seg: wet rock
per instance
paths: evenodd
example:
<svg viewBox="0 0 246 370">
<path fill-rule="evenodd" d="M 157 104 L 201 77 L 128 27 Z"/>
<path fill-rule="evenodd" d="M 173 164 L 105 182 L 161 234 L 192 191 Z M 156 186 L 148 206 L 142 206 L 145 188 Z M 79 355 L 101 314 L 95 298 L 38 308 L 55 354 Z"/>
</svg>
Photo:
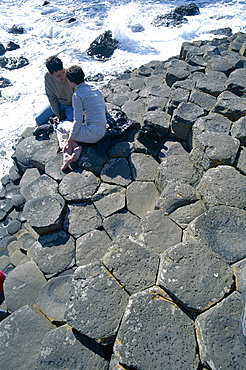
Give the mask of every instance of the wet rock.
<svg viewBox="0 0 246 370">
<path fill-rule="evenodd" d="M 64 276 L 56 277 L 52 278 L 45 284 L 44 284 L 39 292 L 37 303 L 39 308 L 51 321 L 57 321 L 64 322 L 64 316 L 66 308 L 66 304 L 69 298 L 69 292 L 72 280 L 72 275 L 66 275 Z"/>
<path fill-rule="evenodd" d="M 19 49 L 20 47 L 19 45 L 12 41 L 9 41 L 6 47 L 6 51 L 11 51 Z"/>
<path fill-rule="evenodd" d="M 103 263 L 129 294 L 132 294 L 154 285 L 159 264 L 159 256 L 150 249 L 143 246 L 134 238 L 123 236 L 119 236 L 114 239 L 111 247 L 102 259 Z"/>
<path fill-rule="evenodd" d="M 24 28 L 20 25 L 18 25 L 14 24 L 9 30 L 8 32 L 10 33 L 17 34 L 23 34 L 24 32 Z"/>
<path fill-rule="evenodd" d="M 30 200 L 25 203 L 23 210 L 23 216 L 29 223 L 37 233 L 41 235 L 61 229 L 64 217 L 65 209 L 65 202 L 63 198 L 58 194 L 54 195 L 49 195 L 36 198 Z"/>
<path fill-rule="evenodd" d="M 198 343 L 201 355 L 202 362 L 206 367 L 208 366 L 212 369 L 216 369 L 220 368 L 226 369 L 237 368 L 239 369 L 244 367 L 244 360 L 245 348 L 244 344 L 240 341 L 238 333 L 238 324 L 242 308 L 240 300 L 240 296 L 238 292 L 235 292 L 212 308 L 199 316 L 195 321 L 196 329 L 198 332 Z M 221 343 L 223 343 L 223 356 L 217 355 L 221 348 Z"/>
<path fill-rule="evenodd" d="M 129 296 L 123 289 L 101 264 L 97 263 L 82 266 L 77 269 L 74 275 L 70 293 L 70 298 L 65 315 L 67 323 L 81 333 L 98 342 L 104 344 L 111 343 L 114 339 L 116 335 L 120 321 L 126 306 Z M 108 312 L 111 313 L 109 317 Z"/>
<path fill-rule="evenodd" d="M 18 69 L 28 65 L 29 63 L 28 59 L 24 57 L 21 56 L 17 58 L 15 57 L 0 57 L 0 66 L 8 70 Z"/>
<path fill-rule="evenodd" d="M 245 245 L 246 229 L 245 227 L 246 223 L 246 213 L 244 210 L 233 207 L 223 206 L 216 206 L 198 217 L 192 221 L 184 232 L 183 240 L 185 241 L 191 239 L 197 240 L 207 246 L 213 251 L 218 254 L 228 263 L 234 263 L 246 257 Z"/>
<path fill-rule="evenodd" d="M 0 323 L 0 332 L 5 335 L 1 335 L 0 339 L 1 359 L 6 365 L 6 369 L 13 369 L 17 368 L 23 370 L 29 368 L 29 369 L 34 368 L 40 350 L 40 346 L 44 337 L 47 332 L 51 331 L 54 327 L 47 319 L 36 310 L 34 311 L 26 305 L 1 322 Z M 14 348 L 18 348 L 18 351 L 13 351 Z M 26 350 L 28 347 L 28 355 Z"/>
<path fill-rule="evenodd" d="M 187 241 L 176 245 L 168 249 L 161 255 L 161 259 L 157 284 L 163 288 L 172 297 L 174 301 L 178 302 L 193 315 L 205 310 L 221 300 L 224 296 L 230 292 L 233 284 L 233 272 L 231 267 L 216 254 L 202 244 L 191 241 Z M 185 288 L 189 286 L 188 290 Z"/>
<path fill-rule="evenodd" d="M 93 230 L 81 236 L 81 237 L 76 240 L 76 266 L 82 266 L 91 263 L 95 262 L 100 261 L 109 248 L 111 244 L 111 240 L 105 231 Z"/>
<path fill-rule="evenodd" d="M 10 80 L 6 78 L 2 77 L 0 77 L 0 88 L 4 88 L 10 86 L 12 86 L 12 84 Z"/>
<path fill-rule="evenodd" d="M 103 370 L 108 370 L 108 362 L 106 359 L 106 355 L 101 347 L 92 341 L 76 332 L 72 331 L 68 325 L 64 325 L 48 333 L 44 337 L 36 364 L 36 369 L 41 370 L 45 370 L 50 367 L 52 362 L 53 368 L 62 368 L 70 370 L 80 367 L 83 364 L 84 369 Z M 48 354 L 47 352 L 47 348 L 49 348 Z"/>
<path fill-rule="evenodd" d="M 154 211 L 149 211 L 139 224 L 139 225 L 135 230 L 135 236 L 138 240 L 151 249 L 156 253 L 162 253 L 163 251 L 171 246 L 181 242 L 182 233 L 182 229 L 174 222 L 160 210 L 152 210 Z"/>
<path fill-rule="evenodd" d="M 101 34 L 92 42 L 87 50 L 87 54 L 92 57 L 96 59 L 103 60 L 110 58 L 113 54 L 114 50 L 118 48 L 118 41 L 112 37 L 112 32 L 109 30 Z"/>
<path fill-rule="evenodd" d="M 9 311 L 12 312 L 16 311 L 27 304 L 31 305 L 36 304 L 39 292 L 42 287 L 46 282 L 44 275 L 33 261 L 29 261 L 17 267 L 9 273 L 5 280 L 4 285 L 5 298 Z"/>
<path fill-rule="evenodd" d="M 198 359 L 196 353 L 196 344 L 192 320 L 174 304 L 170 297 L 161 289 L 157 287 L 154 287 L 133 295 L 129 301 L 118 332 L 114 347 L 114 355 L 119 364 L 123 364 L 130 368 L 144 368 L 149 369 L 154 368 L 158 369 L 163 368 L 178 369 L 183 368 L 196 369 L 198 365 Z"/>
</svg>

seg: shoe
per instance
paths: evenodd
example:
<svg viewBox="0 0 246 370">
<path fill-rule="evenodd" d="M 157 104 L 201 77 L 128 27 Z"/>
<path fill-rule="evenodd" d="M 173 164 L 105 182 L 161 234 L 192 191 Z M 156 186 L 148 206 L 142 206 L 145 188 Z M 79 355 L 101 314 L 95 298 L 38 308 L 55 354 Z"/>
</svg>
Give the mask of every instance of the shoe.
<svg viewBox="0 0 246 370">
<path fill-rule="evenodd" d="M 246 286 L 242 291 L 242 293 L 241 298 L 244 309 L 244 310 L 241 315 L 239 327 L 240 335 L 240 337 L 244 344 L 246 345 Z"/>
<path fill-rule="evenodd" d="M 48 123 L 37 127 L 35 129 L 33 132 L 33 134 L 36 138 L 41 137 L 49 137 L 49 136 L 54 130 L 53 125 Z"/>
</svg>

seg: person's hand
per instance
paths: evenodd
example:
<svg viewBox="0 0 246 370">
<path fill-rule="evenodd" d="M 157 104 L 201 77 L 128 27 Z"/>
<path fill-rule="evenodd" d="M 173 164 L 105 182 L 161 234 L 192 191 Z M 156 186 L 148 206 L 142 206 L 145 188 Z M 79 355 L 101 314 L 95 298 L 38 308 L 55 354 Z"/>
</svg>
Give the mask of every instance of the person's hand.
<svg viewBox="0 0 246 370">
<path fill-rule="evenodd" d="M 59 123 L 60 119 L 59 121 L 59 117 L 55 116 L 53 119 L 53 123 Z"/>
</svg>

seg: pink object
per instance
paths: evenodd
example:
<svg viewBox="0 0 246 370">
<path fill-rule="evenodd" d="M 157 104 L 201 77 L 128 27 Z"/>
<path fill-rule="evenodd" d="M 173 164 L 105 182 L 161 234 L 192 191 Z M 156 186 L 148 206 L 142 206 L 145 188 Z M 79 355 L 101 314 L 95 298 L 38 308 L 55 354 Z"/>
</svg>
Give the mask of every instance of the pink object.
<svg viewBox="0 0 246 370">
<path fill-rule="evenodd" d="M 0 293 L 4 292 L 3 291 L 3 284 L 5 279 L 5 275 L 3 271 L 0 271 Z"/>
</svg>

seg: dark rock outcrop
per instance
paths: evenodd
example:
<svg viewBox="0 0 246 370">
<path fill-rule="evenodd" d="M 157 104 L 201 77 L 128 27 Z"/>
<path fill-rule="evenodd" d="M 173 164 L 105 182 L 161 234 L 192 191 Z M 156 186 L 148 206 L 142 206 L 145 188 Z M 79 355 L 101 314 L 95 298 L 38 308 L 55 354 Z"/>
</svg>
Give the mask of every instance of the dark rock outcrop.
<svg viewBox="0 0 246 370">
<path fill-rule="evenodd" d="M 112 32 L 110 30 L 106 31 L 97 37 L 90 45 L 86 52 L 90 56 L 96 59 L 101 60 L 105 60 L 109 58 L 113 55 L 114 50 L 118 48 L 118 41 L 112 37 Z"/>
</svg>

